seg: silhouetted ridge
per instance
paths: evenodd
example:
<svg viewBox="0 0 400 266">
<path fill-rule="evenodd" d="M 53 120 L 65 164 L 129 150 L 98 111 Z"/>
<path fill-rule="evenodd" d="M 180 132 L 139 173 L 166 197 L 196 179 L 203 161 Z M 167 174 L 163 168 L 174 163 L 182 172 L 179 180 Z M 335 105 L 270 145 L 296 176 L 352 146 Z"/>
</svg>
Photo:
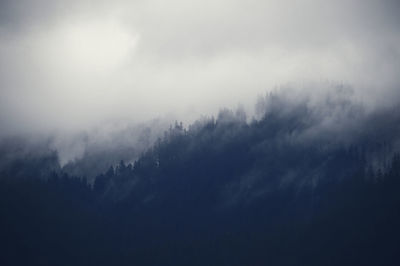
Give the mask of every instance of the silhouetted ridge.
<svg viewBox="0 0 400 266">
<path fill-rule="evenodd" d="M 397 265 L 400 261 L 398 242 L 400 238 L 400 189 L 399 118 L 398 109 L 365 110 L 350 100 L 339 87 L 339 92 L 322 101 L 271 94 L 258 99 L 258 119 L 248 120 L 242 108 L 235 111 L 223 108 L 217 117 L 203 118 L 186 127 L 177 122 L 134 162 L 121 161 L 96 178 L 92 185 L 83 178 L 69 175 L 54 164 L 55 153 L 42 153 L 38 156 L 26 156 L 15 161 L 4 159 L 0 182 L 0 236 L 2 240 L 0 265 L 239 265 Z"/>
</svg>

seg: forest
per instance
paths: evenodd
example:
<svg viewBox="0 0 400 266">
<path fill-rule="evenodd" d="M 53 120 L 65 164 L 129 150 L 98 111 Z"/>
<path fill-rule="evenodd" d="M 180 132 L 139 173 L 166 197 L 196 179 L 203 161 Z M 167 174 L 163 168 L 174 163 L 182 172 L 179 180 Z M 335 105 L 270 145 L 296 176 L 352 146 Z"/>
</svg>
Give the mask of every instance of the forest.
<svg viewBox="0 0 400 266">
<path fill-rule="evenodd" d="M 9 150 L 18 144 L 11 142 L 1 144 L 0 155 L 0 265 L 249 265 L 398 265 L 400 261 L 399 243 L 400 239 L 400 114 L 396 105 L 371 111 L 349 100 L 344 89 L 339 87 L 336 93 L 316 102 L 309 98 L 298 99 L 287 95 L 270 93 L 260 97 L 256 105 L 256 115 L 250 119 L 242 108 L 221 110 L 216 117 L 202 117 L 188 126 L 176 121 L 148 148 L 132 161 L 127 162 L 123 160 L 101 167 L 109 169 L 92 178 L 70 172 L 59 164 L 57 151 L 34 151 L 16 158 L 9 158 Z"/>
</svg>

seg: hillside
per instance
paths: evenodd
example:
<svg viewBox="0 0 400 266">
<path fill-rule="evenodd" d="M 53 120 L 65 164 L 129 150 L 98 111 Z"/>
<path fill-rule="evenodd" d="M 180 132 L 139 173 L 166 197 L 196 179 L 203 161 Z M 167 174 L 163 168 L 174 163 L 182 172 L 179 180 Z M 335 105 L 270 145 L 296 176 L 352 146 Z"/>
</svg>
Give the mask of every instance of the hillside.
<svg viewBox="0 0 400 266">
<path fill-rule="evenodd" d="M 293 100 L 286 96 L 271 94 L 260 98 L 257 105 L 259 118 L 248 119 L 243 110 L 222 109 L 217 117 L 203 118 L 186 127 L 177 122 L 133 163 L 121 162 L 95 178 L 93 185 L 83 178 L 71 176 L 55 163 L 56 153 L 43 153 L 13 162 L 2 172 L 0 197 L 2 253 L 0 259 L 2 265 L 257 265 L 375 265 L 394 265 L 400 262 L 397 242 L 400 238 L 400 195 L 399 115 L 397 109 L 388 108 L 369 112 L 339 93 L 334 97 L 313 103 L 309 98 Z"/>
</svg>

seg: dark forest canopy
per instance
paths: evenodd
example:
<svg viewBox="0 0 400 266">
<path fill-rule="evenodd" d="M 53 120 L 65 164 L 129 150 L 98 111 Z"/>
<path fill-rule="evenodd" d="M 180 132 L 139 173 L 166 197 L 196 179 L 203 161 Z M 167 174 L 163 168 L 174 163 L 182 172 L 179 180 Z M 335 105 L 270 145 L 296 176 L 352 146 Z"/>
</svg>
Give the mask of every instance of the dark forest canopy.
<svg viewBox="0 0 400 266">
<path fill-rule="evenodd" d="M 366 110 L 363 105 L 349 100 L 349 90 L 339 86 L 335 92 L 322 99 L 277 93 L 260 97 L 256 107 L 257 112 L 255 118 L 248 118 L 241 107 L 236 110 L 222 109 L 216 117 L 203 117 L 187 127 L 178 122 L 174 124 L 134 161 L 101 166 L 106 170 L 89 183 L 85 178 L 71 174 L 58 164 L 56 151 L 21 152 L 22 156 L 10 158 L 10 150 L 18 150 L 13 143 L 3 144 L 1 156 L 0 203 L 0 233 L 1 245 L 0 264 L 5 265 L 395 265 L 400 262 L 398 243 L 400 239 L 400 157 L 399 153 L 400 119 L 399 108 L 390 107 L 374 110 Z"/>
</svg>

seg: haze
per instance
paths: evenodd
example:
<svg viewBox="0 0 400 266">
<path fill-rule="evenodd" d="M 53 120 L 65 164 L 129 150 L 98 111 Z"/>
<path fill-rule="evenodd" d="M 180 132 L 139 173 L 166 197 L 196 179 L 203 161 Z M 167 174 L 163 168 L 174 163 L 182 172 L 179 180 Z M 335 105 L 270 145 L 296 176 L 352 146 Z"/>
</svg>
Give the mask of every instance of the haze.
<svg viewBox="0 0 400 266">
<path fill-rule="evenodd" d="M 398 97 L 400 60 L 400 6 L 396 0 L 372 1 L 317 1 L 313 0 L 295 1 L 237 1 L 181 1 L 177 0 L 123 1 L 54 1 L 3 0 L 0 4 L 0 136 L 29 133 L 46 133 L 54 131 L 75 132 L 113 121 L 140 122 L 170 114 L 187 121 L 202 115 L 214 114 L 222 106 L 234 107 L 241 103 L 246 107 L 255 101 L 256 97 L 278 86 L 295 83 L 301 90 L 324 90 L 317 84 L 326 82 L 341 83 L 354 87 L 356 98 L 368 105 L 375 106 L 392 102 Z"/>
</svg>

